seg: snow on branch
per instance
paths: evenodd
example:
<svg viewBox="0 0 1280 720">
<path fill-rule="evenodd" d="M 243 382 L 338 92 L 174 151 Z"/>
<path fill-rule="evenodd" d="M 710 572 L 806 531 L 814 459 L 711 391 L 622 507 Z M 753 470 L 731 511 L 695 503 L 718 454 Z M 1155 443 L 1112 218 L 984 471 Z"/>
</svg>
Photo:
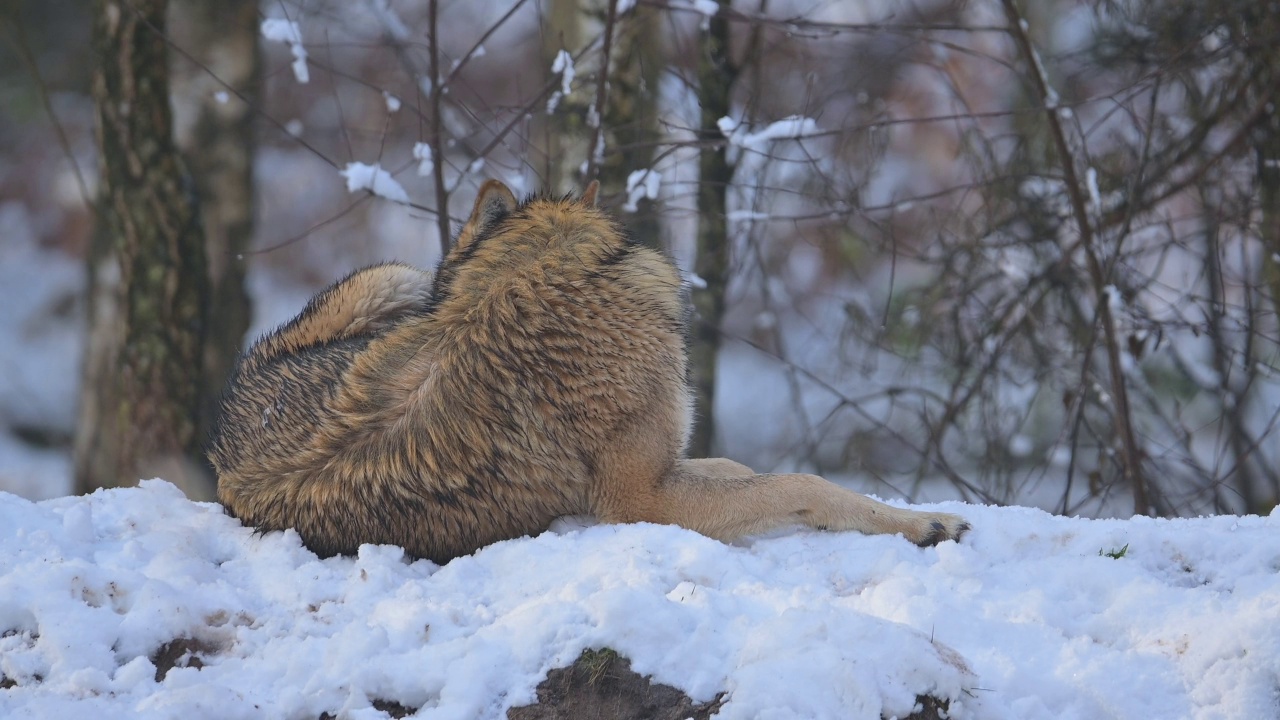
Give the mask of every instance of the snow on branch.
<svg viewBox="0 0 1280 720">
<path fill-rule="evenodd" d="M 554 60 L 550 70 L 553 75 L 559 74 L 561 79 L 561 88 L 548 97 L 546 114 L 553 114 L 562 98 L 570 94 L 575 76 L 575 67 L 572 55 L 566 49 L 561 49 Z"/>
<path fill-rule="evenodd" d="M 409 204 L 409 198 L 402 186 L 385 170 L 378 164 L 353 163 L 349 163 L 340 173 L 346 180 L 348 191 L 352 193 L 362 190 L 366 190 L 377 196 L 400 203 Z"/>
<path fill-rule="evenodd" d="M 626 185 L 627 200 L 622 209 L 626 212 L 637 212 L 637 204 L 641 199 L 658 200 L 662 177 L 661 173 L 648 169 L 641 169 L 628 174 Z"/>
<path fill-rule="evenodd" d="M 419 142 L 414 145 L 412 152 L 412 157 L 419 162 L 417 173 L 420 177 L 430 177 L 434 170 L 434 163 L 433 152 L 430 144 Z"/>
<path fill-rule="evenodd" d="M 673 4 L 673 9 L 677 8 L 681 5 L 687 6 L 688 9 L 701 15 L 700 28 L 703 32 L 709 30 L 711 18 L 719 12 L 720 6 L 715 0 L 684 0 L 680 3 Z"/>
<path fill-rule="evenodd" d="M 820 133 L 816 121 L 811 118 L 793 115 L 774 122 L 755 132 L 750 132 L 745 122 L 728 117 L 723 117 L 717 122 L 717 126 L 731 145 L 759 152 L 763 152 L 767 145 L 774 141 L 788 139 L 801 139 Z"/>
<path fill-rule="evenodd" d="M 302 43 L 302 38 L 299 26 L 296 21 L 279 18 L 269 18 L 262 21 L 261 32 L 264 39 L 274 42 L 283 42 L 288 44 L 294 58 L 292 66 L 295 77 L 299 83 L 305 84 L 309 82 L 309 75 L 307 63 L 307 52 Z"/>
</svg>

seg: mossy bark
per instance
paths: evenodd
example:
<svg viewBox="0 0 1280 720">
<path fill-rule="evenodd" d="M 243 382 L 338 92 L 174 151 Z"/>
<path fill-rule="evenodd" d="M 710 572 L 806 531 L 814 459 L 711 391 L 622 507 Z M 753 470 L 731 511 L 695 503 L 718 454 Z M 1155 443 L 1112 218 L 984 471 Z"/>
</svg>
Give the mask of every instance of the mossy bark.
<svg viewBox="0 0 1280 720">
<path fill-rule="evenodd" d="M 729 114 L 730 92 L 739 72 L 730 55 L 729 38 L 728 1 L 721 1 L 722 10 L 711 18 L 698 68 L 701 119 L 700 140 L 702 144 L 698 198 L 699 225 L 695 271 L 706 286 L 694 289 L 692 297 L 696 315 L 693 326 L 690 351 L 690 369 L 695 396 L 695 425 L 688 452 L 691 457 L 706 457 L 714 454 L 716 425 L 713 409 L 716 386 L 717 359 L 721 344 L 720 328 L 725 306 L 729 260 L 729 244 L 727 236 L 726 197 L 733 174 L 722 145 L 723 136 L 718 126 L 719 119 Z"/>
<path fill-rule="evenodd" d="M 657 94 L 660 72 L 665 65 L 658 9 L 638 6 L 618 19 L 611 59 L 608 96 L 604 114 L 606 154 L 599 168 L 599 180 L 604 194 L 612 196 L 625 194 L 627 178 L 634 171 L 653 167 L 655 150 L 663 137 L 658 121 L 659 105 Z M 641 202 L 635 212 L 624 217 L 628 229 L 636 240 L 650 247 L 661 247 L 660 226 L 655 202 Z"/>
<path fill-rule="evenodd" d="M 75 450 L 76 491 L 133 484 L 143 476 L 161 475 L 184 486 L 200 482 L 198 417 L 203 377 L 203 344 L 208 296 L 207 261 L 192 187 L 172 138 L 167 46 L 164 37 L 166 0 L 96 0 L 93 6 L 95 67 L 93 86 L 101 164 L 97 230 L 90 259 L 90 337 Z"/>
</svg>

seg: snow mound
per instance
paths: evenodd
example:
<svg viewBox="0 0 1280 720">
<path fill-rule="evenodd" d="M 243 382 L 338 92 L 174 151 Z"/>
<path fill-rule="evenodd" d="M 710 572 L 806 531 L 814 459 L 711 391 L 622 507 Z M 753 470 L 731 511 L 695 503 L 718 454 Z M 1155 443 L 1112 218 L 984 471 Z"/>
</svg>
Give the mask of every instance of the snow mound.
<svg viewBox="0 0 1280 720">
<path fill-rule="evenodd" d="M 168 482 L 148 481 L 140 487 L 37 502 L 0 494 L 0 717 L 382 717 L 373 701 L 397 702 L 429 718 L 503 718 L 508 707 L 534 702 L 534 689 L 550 669 L 570 664 L 585 647 L 610 647 L 632 660 L 632 667 L 703 702 L 727 690 L 719 718 L 875 718 L 908 715 L 918 694 L 949 700 L 952 718 L 1275 718 L 1280 655 L 1280 516 L 1181 520 L 1096 521 L 1059 518 L 1034 510 L 944 503 L 933 507 L 966 515 L 976 527 L 964 541 L 921 550 L 896 537 L 805 532 L 727 546 L 673 526 L 559 524 L 556 532 L 497 544 L 443 566 L 406 560 L 398 547 L 364 546 L 356 558 L 316 559 L 292 532 L 255 535 L 213 504 L 190 502 Z M 158 681 L 155 659 L 162 646 L 188 638 L 199 663 L 185 656 Z"/>
</svg>

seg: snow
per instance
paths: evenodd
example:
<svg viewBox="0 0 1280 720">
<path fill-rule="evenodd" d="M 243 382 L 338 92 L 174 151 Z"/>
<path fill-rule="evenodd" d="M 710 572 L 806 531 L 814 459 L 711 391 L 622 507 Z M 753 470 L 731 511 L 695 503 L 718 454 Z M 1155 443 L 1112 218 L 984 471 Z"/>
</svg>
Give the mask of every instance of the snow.
<svg viewBox="0 0 1280 720">
<path fill-rule="evenodd" d="M 400 203 L 409 203 L 409 199 L 405 190 L 391 175 L 378 164 L 371 165 L 357 162 L 347 163 L 345 168 L 339 172 L 346 180 L 347 190 L 352 193 L 362 190 L 367 190 L 378 196 Z"/>
<path fill-rule="evenodd" d="M 417 174 L 421 177 L 429 177 L 433 173 L 434 167 L 433 153 L 431 146 L 427 143 L 423 143 L 419 142 L 414 145 L 412 151 L 412 156 L 418 163 Z"/>
<path fill-rule="evenodd" d="M 7 491 L 16 493 L 25 498 L 44 499 L 62 496 L 72 492 L 72 460 L 69 452 L 61 450 L 33 448 L 7 432 L 0 432 L 0 487 Z"/>
<path fill-rule="evenodd" d="M 1026 457 L 1030 455 L 1034 449 L 1034 441 L 1030 437 L 1020 434 L 1016 434 L 1009 439 L 1008 449 L 1011 455 L 1015 457 Z"/>
<path fill-rule="evenodd" d="M 1118 288 L 1114 285 L 1110 284 L 1103 286 L 1101 293 L 1104 301 L 1106 302 L 1113 317 L 1123 315 L 1126 311 L 1124 300 Z"/>
<path fill-rule="evenodd" d="M 719 4 L 714 0 L 688 0 L 688 4 L 697 12 L 709 18 L 717 14 L 720 8 Z"/>
<path fill-rule="evenodd" d="M 732 145 L 755 150 L 760 150 L 772 141 L 784 139 L 798 139 L 813 135 L 819 130 L 816 121 L 811 118 L 799 116 L 791 116 L 774 122 L 755 132 L 743 132 L 744 124 L 727 117 L 720 119 L 716 124 Z"/>
<path fill-rule="evenodd" d="M 289 46 L 294 59 L 292 69 L 298 83 L 305 84 L 309 82 L 309 75 L 307 63 L 307 52 L 302 43 L 302 35 L 297 22 L 279 18 L 269 18 L 262 21 L 261 34 L 267 41 L 284 42 Z"/>
<path fill-rule="evenodd" d="M 632 660 L 634 670 L 681 689 L 700 702 L 727 691 L 720 718 L 873 718 L 908 715 L 918 693 L 949 699 L 951 718 L 1274 718 L 1280 661 L 1280 516 L 1185 519 L 1086 520 L 1057 517 L 1035 510 L 943 503 L 934 508 L 966 514 L 975 527 L 963 541 L 920 550 L 899 537 L 800 531 L 726 545 L 673 526 L 562 524 L 541 536 L 502 542 L 445 565 L 406 561 L 398 547 L 364 546 L 357 557 L 316 559 L 291 532 L 256 535 L 212 504 L 190 502 L 172 485 L 155 479 L 136 487 L 37 502 L 0 492 L 0 670 L 11 687 L 0 692 L 0 716 L 137 718 L 218 717 L 373 717 L 373 700 L 396 701 L 429 718 L 501 718 L 510 706 L 529 703 L 548 669 L 567 665 L 585 648 L 611 647 Z M 156 682 L 152 655 L 177 637 L 198 639 L 203 667 L 178 667 Z"/>
<path fill-rule="evenodd" d="M 710 20 L 719 12 L 720 6 L 715 0 L 678 0 L 671 3 L 672 9 L 682 9 L 691 11 L 702 15 L 700 22 L 699 29 L 704 32 L 708 31 L 710 26 Z"/>
<path fill-rule="evenodd" d="M 627 178 L 626 183 L 627 202 L 622 207 L 623 211 L 631 213 L 638 212 L 638 203 L 641 199 L 658 200 L 662 178 L 661 173 L 650 169 L 642 169 L 630 173 Z"/>
<path fill-rule="evenodd" d="M 1086 185 L 1091 205 L 1091 209 L 1095 216 L 1100 216 L 1103 210 L 1103 204 L 1097 178 L 1097 172 L 1095 168 L 1091 166 L 1086 169 L 1085 177 Z"/>
<path fill-rule="evenodd" d="M 576 74 L 574 62 L 572 55 L 565 49 L 561 49 L 554 60 L 551 69 L 552 74 L 559 74 L 561 78 L 561 91 L 564 95 L 568 95 L 571 91 L 572 87 L 572 83 L 575 78 Z"/>
<path fill-rule="evenodd" d="M 0 314 L 0 360 L 0 489 L 18 492 L 27 497 L 40 499 L 71 493 L 71 461 L 68 451 L 33 447 L 19 438 L 19 428 L 56 437 L 71 437 L 76 423 L 77 384 L 66 378 L 78 378 L 85 341 L 85 288 L 87 280 L 84 260 L 43 246 L 39 237 L 39 218 L 19 201 L 0 200 L 0 307 L 5 308 Z"/>
<path fill-rule="evenodd" d="M 572 84 L 576 76 L 576 71 L 572 54 L 562 48 L 557 54 L 551 66 L 551 75 L 560 75 L 561 87 L 548 98 L 546 113 L 550 115 L 554 113 L 563 97 L 568 96 L 572 91 Z"/>
<path fill-rule="evenodd" d="M 453 192 L 463 181 L 469 177 L 473 177 L 480 174 L 486 165 L 486 161 L 484 157 L 478 157 L 470 162 L 467 167 L 455 175 L 446 179 L 446 187 L 449 192 Z"/>
<path fill-rule="evenodd" d="M 84 293 L 87 280 L 83 261 L 40 246 L 36 219 L 21 202 L 0 201 L 0 307 L 0 334 L 6 341 L 0 344 L 0 426 L 23 426 L 54 429 L 69 433 L 75 426 L 76 389 L 63 379 L 77 375 L 84 341 L 83 311 L 75 301 Z"/>
</svg>

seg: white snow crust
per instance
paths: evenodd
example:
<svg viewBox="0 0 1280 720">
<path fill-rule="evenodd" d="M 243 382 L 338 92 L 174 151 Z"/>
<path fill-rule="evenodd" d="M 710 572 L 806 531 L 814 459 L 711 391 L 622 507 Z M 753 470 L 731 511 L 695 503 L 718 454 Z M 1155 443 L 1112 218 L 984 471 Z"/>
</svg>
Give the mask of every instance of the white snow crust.
<svg viewBox="0 0 1280 720">
<path fill-rule="evenodd" d="M 949 700 L 951 718 L 1275 718 L 1280 658 L 1280 516 L 1157 520 L 1089 520 L 1055 517 L 1036 510 L 945 503 L 933 507 L 966 515 L 975 528 L 963 541 L 921 550 L 899 537 L 801 531 L 726 545 L 674 526 L 561 524 L 538 537 L 502 542 L 445 565 L 407 561 L 398 547 L 364 546 L 357 557 L 317 559 L 293 532 L 256 534 L 212 504 L 193 503 L 167 482 L 152 480 L 139 487 L 33 502 L 0 492 L 0 663 L 0 717 L 172 718 L 383 717 L 373 700 L 397 701 L 426 718 L 502 718 L 509 707 L 529 703 L 548 670 L 570 664 L 584 648 L 610 647 L 632 660 L 634 669 L 704 701 L 727 691 L 719 718 L 866 718 L 906 716 L 921 693 Z M 176 667 L 159 682 L 151 656 L 177 637 L 198 639 L 203 667 Z"/>
</svg>

